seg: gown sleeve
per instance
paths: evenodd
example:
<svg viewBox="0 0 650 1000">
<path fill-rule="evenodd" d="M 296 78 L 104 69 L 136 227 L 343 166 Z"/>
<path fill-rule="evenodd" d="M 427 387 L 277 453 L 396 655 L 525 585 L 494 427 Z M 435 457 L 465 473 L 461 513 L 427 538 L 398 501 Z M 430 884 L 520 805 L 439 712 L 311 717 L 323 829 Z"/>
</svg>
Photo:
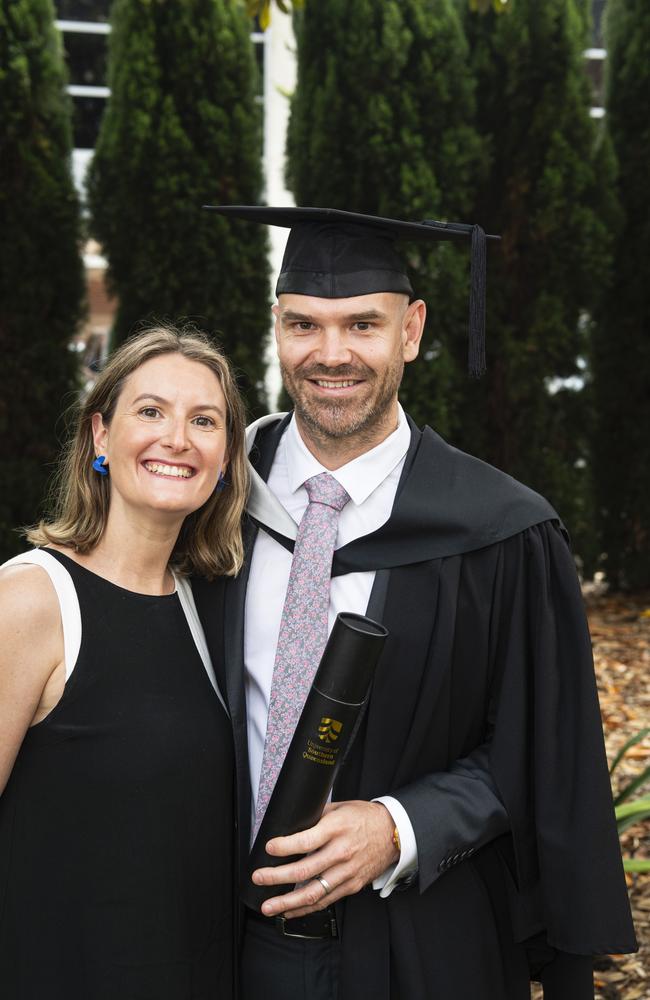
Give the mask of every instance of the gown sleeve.
<svg viewBox="0 0 650 1000">
<path fill-rule="evenodd" d="M 500 799 L 488 766 L 489 743 L 485 742 L 465 757 L 455 761 L 448 770 L 427 774 L 411 784 L 393 793 L 409 815 L 414 831 L 418 853 L 418 872 L 406 881 L 411 884 L 417 879 L 419 891 L 424 892 L 439 878 L 452 868 L 474 854 L 479 849 L 508 830 L 509 824 L 507 813 Z"/>
<path fill-rule="evenodd" d="M 493 612 L 499 630 L 495 662 L 495 721 L 489 750 L 489 769 L 506 811 L 510 829 L 513 922 L 523 937 L 541 928 L 547 946 L 576 955 L 622 953 L 637 950 L 615 823 L 588 629 L 574 563 L 563 533 L 555 522 L 543 522 L 505 543 L 502 582 Z"/>
</svg>

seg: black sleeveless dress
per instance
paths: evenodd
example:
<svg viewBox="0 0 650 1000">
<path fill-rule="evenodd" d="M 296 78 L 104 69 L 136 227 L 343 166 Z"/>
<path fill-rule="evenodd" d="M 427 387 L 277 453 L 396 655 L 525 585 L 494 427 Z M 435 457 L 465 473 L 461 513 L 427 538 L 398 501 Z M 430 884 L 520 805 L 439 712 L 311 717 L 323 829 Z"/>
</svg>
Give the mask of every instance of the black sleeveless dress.
<svg viewBox="0 0 650 1000">
<path fill-rule="evenodd" d="M 208 678 L 177 596 L 145 596 L 121 589 L 52 550 L 71 575 L 81 605 L 82 639 L 79 656 L 60 702 L 45 719 L 28 730 L 0 804 L 0 998 L 8 1000 L 231 1000 L 233 959 L 233 755 L 229 720 Z"/>
</svg>

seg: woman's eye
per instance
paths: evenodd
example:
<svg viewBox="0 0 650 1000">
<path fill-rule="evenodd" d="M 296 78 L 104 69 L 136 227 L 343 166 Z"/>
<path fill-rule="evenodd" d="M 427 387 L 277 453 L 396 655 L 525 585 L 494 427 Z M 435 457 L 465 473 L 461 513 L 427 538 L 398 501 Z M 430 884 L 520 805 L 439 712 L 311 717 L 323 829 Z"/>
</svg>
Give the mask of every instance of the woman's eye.
<svg viewBox="0 0 650 1000">
<path fill-rule="evenodd" d="M 147 406 L 142 408 L 139 412 L 142 416 L 149 418 L 153 418 L 161 414 L 157 407 L 151 406 Z"/>
<path fill-rule="evenodd" d="M 214 420 L 207 416 L 199 415 L 194 418 L 193 421 L 195 424 L 201 427 L 210 427 L 214 426 Z"/>
</svg>

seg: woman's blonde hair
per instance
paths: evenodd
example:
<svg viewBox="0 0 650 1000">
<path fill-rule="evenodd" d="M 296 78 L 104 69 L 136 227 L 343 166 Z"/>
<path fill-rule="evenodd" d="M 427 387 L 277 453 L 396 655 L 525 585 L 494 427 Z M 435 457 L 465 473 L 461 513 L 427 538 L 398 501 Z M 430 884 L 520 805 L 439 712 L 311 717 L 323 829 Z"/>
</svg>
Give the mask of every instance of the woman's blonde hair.
<svg viewBox="0 0 650 1000">
<path fill-rule="evenodd" d="M 107 522 L 110 497 L 110 476 L 102 476 L 92 469 L 95 452 L 92 425 L 92 414 L 100 413 L 105 424 L 109 425 L 126 380 L 135 370 L 150 359 L 167 354 L 176 354 L 205 365 L 217 376 L 224 395 L 227 411 L 227 486 L 221 491 L 215 490 L 203 506 L 185 518 L 171 558 L 172 565 L 182 573 L 196 573 L 210 578 L 238 573 L 243 560 L 241 522 L 248 491 L 248 470 L 245 446 L 245 419 L 243 403 L 228 361 L 206 335 L 191 328 L 178 329 L 170 325 L 160 325 L 136 334 L 115 351 L 85 398 L 79 401 L 74 433 L 62 456 L 51 494 L 53 517 L 25 530 L 26 538 L 34 545 L 58 544 L 70 546 L 82 553 L 90 551 L 99 542 Z"/>
</svg>

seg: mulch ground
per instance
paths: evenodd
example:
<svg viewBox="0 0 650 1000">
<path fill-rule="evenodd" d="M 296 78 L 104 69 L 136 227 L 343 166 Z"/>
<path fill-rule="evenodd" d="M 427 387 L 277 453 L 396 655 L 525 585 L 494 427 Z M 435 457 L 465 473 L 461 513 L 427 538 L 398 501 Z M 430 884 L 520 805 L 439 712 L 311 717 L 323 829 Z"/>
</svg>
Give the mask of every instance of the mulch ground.
<svg viewBox="0 0 650 1000">
<path fill-rule="evenodd" d="M 600 594 L 596 591 L 586 595 L 608 758 L 611 762 L 618 751 L 631 736 L 650 725 L 650 593 L 640 595 Z M 636 955 L 615 957 L 597 963 L 596 976 L 597 996 L 603 1000 L 650 1000 L 650 874 L 631 874 L 627 876 L 632 908 L 640 949 Z M 613 785 L 615 793 L 650 764 L 650 735 L 629 750 L 614 772 Z M 650 858 L 650 823 L 644 822 L 623 833 L 622 844 L 624 857 Z M 649 793 L 646 785 L 636 795 Z"/>
<path fill-rule="evenodd" d="M 629 738 L 650 725 L 650 593 L 635 595 L 608 594 L 599 586 L 587 585 L 585 591 L 609 763 Z M 623 956 L 606 956 L 595 961 L 596 1000 L 650 1000 L 650 874 L 628 874 L 627 881 L 639 946 L 638 954 Z M 650 764 L 650 735 L 628 751 L 613 775 L 614 794 Z M 650 821 L 626 830 L 622 838 L 623 855 L 627 857 L 650 858 Z M 635 794 L 648 794 L 650 786 L 646 785 Z M 542 995 L 537 991 L 533 991 L 533 999 Z"/>
</svg>

